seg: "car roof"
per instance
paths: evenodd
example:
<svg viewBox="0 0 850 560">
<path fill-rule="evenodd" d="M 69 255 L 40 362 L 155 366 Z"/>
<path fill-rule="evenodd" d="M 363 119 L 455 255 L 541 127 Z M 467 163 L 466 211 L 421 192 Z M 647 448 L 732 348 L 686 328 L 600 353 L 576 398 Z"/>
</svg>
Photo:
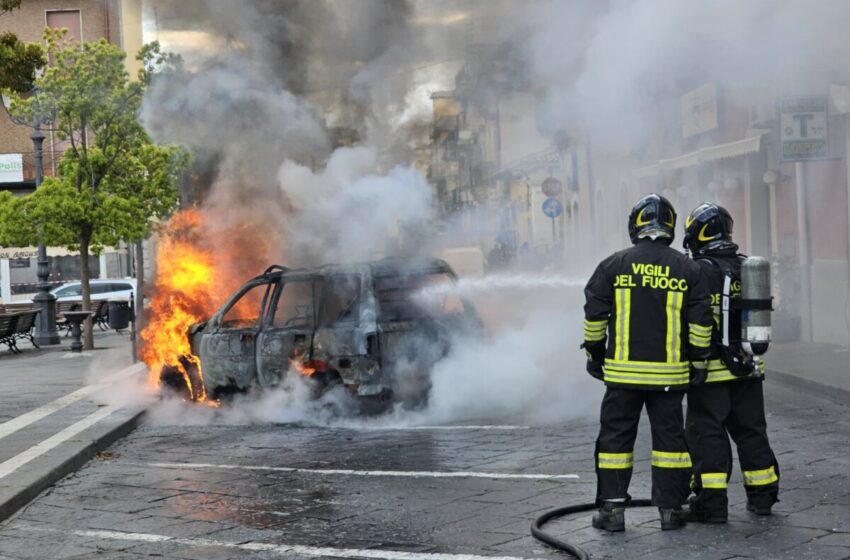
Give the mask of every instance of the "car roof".
<svg viewBox="0 0 850 560">
<path fill-rule="evenodd" d="M 262 275 L 255 277 L 255 280 L 266 278 L 314 276 L 318 277 L 341 274 L 358 274 L 369 273 L 375 277 L 401 276 L 414 274 L 433 273 L 448 273 L 454 275 L 450 266 L 441 259 L 384 258 L 380 260 L 347 264 L 328 264 L 314 267 L 296 268 L 289 268 L 279 265 L 272 266 Z"/>
</svg>

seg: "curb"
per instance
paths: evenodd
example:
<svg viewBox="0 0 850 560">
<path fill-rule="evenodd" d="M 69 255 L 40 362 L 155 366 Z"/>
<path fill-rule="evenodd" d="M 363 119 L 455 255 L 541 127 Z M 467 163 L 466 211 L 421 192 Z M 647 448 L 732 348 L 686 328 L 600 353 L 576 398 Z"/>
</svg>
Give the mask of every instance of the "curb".
<svg viewBox="0 0 850 560">
<path fill-rule="evenodd" d="M 837 404 L 846 406 L 850 405 L 850 391 L 845 389 L 803 378 L 795 375 L 772 370 L 768 369 L 766 378 L 774 378 L 782 384 L 791 387 L 803 390 L 822 398 L 829 400 Z"/>
<path fill-rule="evenodd" d="M 37 469 L 41 472 L 29 472 L 24 474 L 26 479 L 22 485 L 0 488 L 0 522 L 7 519 L 30 502 L 45 490 L 59 481 L 66 476 L 76 471 L 102 451 L 129 433 L 137 427 L 145 411 L 131 411 L 129 417 L 122 420 L 116 425 L 110 426 L 98 433 L 93 440 L 86 445 L 75 450 L 69 455 L 65 454 L 61 456 L 47 456 L 46 459 L 51 463 L 47 469 Z M 92 429 L 98 428 L 94 425 Z"/>
<path fill-rule="evenodd" d="M 74 473 L 99 453 L 134 430 L 140 423 L 145 413 L 145 409 L 135 408 L 121 408 L 71 439 L 46 453 L 36 461 L 0 480 L 0 522 L 3 522 L 27 505 L 41 493 L 68 475 Z M 139 366 L 135 364 L 125 368 L 122 372 Z"/>
</svg>

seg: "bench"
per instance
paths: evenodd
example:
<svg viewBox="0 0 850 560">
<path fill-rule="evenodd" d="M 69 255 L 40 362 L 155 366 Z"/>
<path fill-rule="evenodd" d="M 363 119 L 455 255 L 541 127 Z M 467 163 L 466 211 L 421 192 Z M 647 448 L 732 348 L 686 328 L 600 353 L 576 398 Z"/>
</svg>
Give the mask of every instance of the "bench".
<svg viewBox="0 0 850 560">
<path fill-rule="evenodd" d="M 14 336 L 13 345 L 17 351 L 16 341 L 22 339 L 27 339 L 36 348 L 40 348 L 33 338 L 33 331 L 36 323 L 37 317 L 40 312 L 38 309 L 29 309 L 31 310 L 20 311 L 16 313 L 17 319 Z"/>
<path fill-rule="evenodd" d="M 92 301 L 94 314 L 93 317 L 93 324 L 95 324 L 103 331 L 109 330 L 108 314 L 109 300 L 95 300 L 97 301 Z"/>
<path fill-rule="evenodd" d="M 16 327 L 18 318 L 17 314 L 2 313 L 0 316 L 0 344 L 6 344 L 13 353 L 20 353 L 15 344 L 16 338 Z"/>
</svg>

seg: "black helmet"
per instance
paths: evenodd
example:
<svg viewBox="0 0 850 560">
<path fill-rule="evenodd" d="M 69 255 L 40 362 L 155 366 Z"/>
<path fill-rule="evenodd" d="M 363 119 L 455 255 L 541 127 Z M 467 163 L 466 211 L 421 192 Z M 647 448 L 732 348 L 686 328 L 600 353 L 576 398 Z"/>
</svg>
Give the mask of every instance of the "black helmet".
<svg viewBox="0 0 850 560">
<path fill-rule="evenodd" d="M 633 244 L 644 234 L 658 232 L 668 245 L 672 242 L 675 235 L 676 214 L 671 203 L 665 198 L 656 194 L 649 194 L 639 200 L 631 210 L 628 221 L 628 229 L 630 238 Z"/>
<path fill-rule="evenodd" d="M 709 252 L 731 249 L 737 250 L 738 246 L 732 241 L 733 227 L 733 219 L 726 209 L 716 204 L 706 202 L 695 208 L 686 219 L 683 246 L 693 254 L 703 254 Z"/>
</svg>

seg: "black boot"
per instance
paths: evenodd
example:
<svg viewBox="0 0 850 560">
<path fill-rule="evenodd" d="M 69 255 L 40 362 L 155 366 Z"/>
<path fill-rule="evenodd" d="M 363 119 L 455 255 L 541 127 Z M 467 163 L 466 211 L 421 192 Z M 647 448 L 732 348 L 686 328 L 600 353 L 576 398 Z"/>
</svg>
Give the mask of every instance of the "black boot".
<svg viewBox="0 0 850 560">
<path fill-rule="evenodd" d="M 747 506 L 747 510 L 751 512 L 761 516 L 768 516 L 772 515 L 772 505 L 760 504 L 748 501 Z"/>
<path fill-rule="evenodd" d="M 605 501 L 597 514 L 592 517 L 592 527 L 611 532 L 620 532 L 625 530 L 625 523 L 624 518 L 625 506 L 625 502 L 611 502 Z"/>
<path fill-rule="evenodd" d="M 686 521 L 691 522 L 714 523 L 726 523 L 728 516 L 728 510 L 719 508 L 708 508 L 704 506 L 698 496 L 691 496 L 688 501 L 688 509 L 684 515 Z"/>
<path fill-rule="evenodd" d="M 679 529 L 685 526 L 686 522 L 683 510 L 680 508 L 659 508 L 661 523 L 661 527 L 662 531 Z"/>
</svg>

